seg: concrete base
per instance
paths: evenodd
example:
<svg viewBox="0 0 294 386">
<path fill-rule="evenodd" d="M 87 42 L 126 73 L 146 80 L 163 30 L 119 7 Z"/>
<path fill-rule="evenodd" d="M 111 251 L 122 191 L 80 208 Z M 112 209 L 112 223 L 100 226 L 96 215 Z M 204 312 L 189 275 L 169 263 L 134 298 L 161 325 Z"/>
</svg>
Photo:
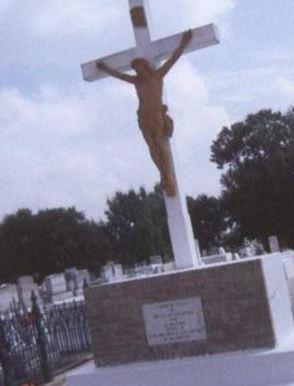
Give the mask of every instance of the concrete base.
<svg viewBox="0 0 294 386">
<path fill-rule="evenodd" d="M 285 341 L 294 330 L 293 319 L 282 254 L 274 254 L 231 263 L 220 264 L 199 269 L 181 271 L 87 288 L 85 293 L 87 312 L 95 361 L 98 366 L 109 366 L 148 362 L 153 363 L 162 360 L 209 355 L 213 354 L 238 352 L 247 350 L 272 349 L 278 346 L 283 347 Z M 191 337 L 186 340 L 168 340 L 173 335 L 166 332 L 171 324 L 174 335 L 181 337 L 183 332 L 178 326 L 183 325 L 183 331 L 189 331 L 188 323 L 181 321 L 181 313 L 159 331 L 161 335 L 156 335 L 159 341 L 151 344 L 146 338 L 150 331 L 150 319 L 146 320 L 143 310 L 146 305 L 196 298 L 200 298 L 205 322 L 206 337 L 195 339 Z M 166 343 L 161 340 L 160 336 L 164 337 Z"/>
<path fill-rule="evenodd" d="M 92 363 L 70 374 L 67 378 L 67 386 L 80 386 L 84 385 L 91 386 L 156 386 L 160 385 L 165 386 L 274 386 L 294 386 L 294 341 L 291 346 L 268 351 L 248 352 L 229 354 L 225 354 L 194 358 L 123 366 L 103 368 L 98 368 Z"/>
</svg>

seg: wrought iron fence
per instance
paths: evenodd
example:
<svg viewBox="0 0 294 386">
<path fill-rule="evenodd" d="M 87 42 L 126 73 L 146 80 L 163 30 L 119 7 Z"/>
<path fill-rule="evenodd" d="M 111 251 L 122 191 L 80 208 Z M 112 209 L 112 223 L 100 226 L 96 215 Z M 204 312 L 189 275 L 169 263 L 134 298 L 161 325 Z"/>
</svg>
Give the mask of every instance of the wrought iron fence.
<svg viewBox="0 0 294 386">
<path fill-rule="evenodd" d="M 36 297 L 32 295 L 32 311 L 26 314 L 17 309 L 7 315 L 0 317 L 0 360 L 4 377 L 4 386 L 13 386 L 21 384 L 25 381 L 50 381 L 53 377 L 54 372 L 85 359 L 89 357 L 91 350 L 90 336 L 85 313 L 85 305 L 83 301 L 75 301 L 58 305 L 42 308 L 37 303 Z"/>
</svg>

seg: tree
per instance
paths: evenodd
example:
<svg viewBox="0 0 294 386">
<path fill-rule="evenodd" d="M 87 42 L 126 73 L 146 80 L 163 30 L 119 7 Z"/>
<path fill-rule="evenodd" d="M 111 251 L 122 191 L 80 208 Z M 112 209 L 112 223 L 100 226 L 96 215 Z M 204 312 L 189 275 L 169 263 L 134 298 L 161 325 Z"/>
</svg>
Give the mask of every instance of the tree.
<svg viewBox="0 0 294 386">
<path fill-rule="evenodd" d="M 157 185 L 152 193 L 147 194 L 144 188 L 140 188 L 138 192 L 131 190 L 127 193 L 117 192 L 107 203 L 108 208 L 106 212 L 108 233 L 111 241 L 113 260 L 119 261 L 125 264 L 133 264 L 140 261 L 147 260 L 151 255 L 158 254 L 164 254 L 170 250 L 165 208 L 162 193 Z"/>
<path fill-rule="evenodd" d="M 294 111 L 292 107 L 286 114 L 269 110 L 263 110 L 255 114 L 248 115 L 244 122 L 235 123 L 230 128 L 224 127 L 211 147 L 211 160 L 217 164 L 218 168 L 226 170 L 220 179 L 223 187 L 223 197 L 225 208 L 230 215 L 231 225 L 238 228 L 240 237 L 259 238 L 265 242 L 270 235 L 275 234 L 288 246 L 294 246 L 294 233 L 293 228 L 294 216 Z"/>
<path fill-rule="evenodd" d="M 75 208 L 58 208 L 41 210 L 34 215 L 29 209 L 20 209 L 15 214 L 7 215 L 0 225 L 0 280 L 4 282 L 13 281 L 20 276 L 34 274 L 39 276 L 39 280 L 52 273 L 60 272 L 69 267 L 86 268 L 98 273 L 103 265 L 110 260 L 122 262 L 124 265 L 131 264 L 148 260 L 151 255 L 159 254 L 171 257 L 171 249 L 162 190 L 157 185 L 152 192 L 148 193 L 142 188 L 137 192 L 132 190 L 126 193 L 117 192 L 107 203 L 106 220 L 97 222 L 87 220 L 82 212 L 78 212 Z"/>
<path fill-rule="evenodd" d="M 193 228 L 194 234 L 197 238 L 202 249 L 208 250 L 212 247 L 221 245 L 222 241 L 222 235 L 226 228 L 225 220 L 225 216 L 221 200 L 215 197 L 210 197 L 206 195 L 200 195 L 195 199 L 191 197 L 188 197 L 188 206 Z"/>
<path fill-rule="evenodd" d="M 1 270 L 0 276 L 3 281 L 13 280 L 17 277 L 19 272 L 28 272 L 28 266 L 31 255 L 30 251 L 32 247 L 31 235 L 33 230 L 33 216 L 30 210 L 26 209 L 19 210 L 15 216 L 11 215 L 6 217 L 0 227 L 0 246 Z"/>
<path fill-rule="evenodd" d="M 71 266 L 82 268 L 86 267 L 96 271 L 108 260 L 110 253 L 110 247 L 109 242 L 105 235 L 105 224 L 99 224 L 86 220 L 84 214 L 73 208 L 44 209 L 34 215 L 27 209 L 18 210 L 15 214 L 7 216 L 3 221 L 0 227 L 0 243 L 1 279 L 5 281 L 14 281 L 18 276 L 38 273 L 41 278 L 49 274 L 62 271 Z"/>
</svg>

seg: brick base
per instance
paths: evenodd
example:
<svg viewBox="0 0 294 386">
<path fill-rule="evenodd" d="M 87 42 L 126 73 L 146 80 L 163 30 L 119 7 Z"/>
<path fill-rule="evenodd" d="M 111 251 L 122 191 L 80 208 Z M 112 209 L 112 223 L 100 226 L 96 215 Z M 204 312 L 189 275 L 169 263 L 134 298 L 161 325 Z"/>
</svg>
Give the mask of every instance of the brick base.
<svg viewBox="0 0 294 386">
<path fill-rule="evenodd" d="M 262 348 L 271 348 L 275 346 L 275 340 L 261 263 L 259 259 L 196 270 L 184 271 L 89 288 L 86 292 L 87 311 L 92 339 L 95 361 L 98 366 L 126 364 L 127 363 L 186 357 L 223 352 Z M 147 340 L 142 308 L 146 304 L 184 299 L 198 296 L 202 303 L 207 335 L 207 339 L 201 341 L 167 344 L 149 347 Z"/>
</svg>

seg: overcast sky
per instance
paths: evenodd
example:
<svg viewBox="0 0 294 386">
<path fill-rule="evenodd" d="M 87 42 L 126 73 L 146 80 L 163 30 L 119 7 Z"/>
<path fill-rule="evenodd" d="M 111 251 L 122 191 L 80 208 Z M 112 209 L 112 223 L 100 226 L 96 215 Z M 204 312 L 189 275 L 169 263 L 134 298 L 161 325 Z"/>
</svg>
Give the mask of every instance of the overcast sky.
<svg viewBox="0 0 294 386">
<path fill-rule="evenodd" d="M 107 198 L 117 190 L 125 191 L 142 186 L 150 190 L 158 179 L 158 173 L 150 159 L 148 151 L 136 123 L 136 98 L 132 86 L 109 78 L 99 82 L 87 83 L 82 81 L 80 63 L 131 47 L 134 43 L 128 12 L 128 0 L 0 0 L 0 128 L 1 132 L 0 151 L 0 216 L 13 212 L 19 208 L 26 207 L 35 211 L 44 207 L 75 206 L 90 218 L 98 219 L 104 212 Z M 212 22 L 218 25 L 221 35 L 221 45 L 191 53 L 179 62 L 166 79 L 168 104 L 176 126 L 175 135 L 186 194 L 196 196 L 201 193 L 217 195 L 220 191 L 219 174 L 215 166 L 209 162 L 211 143 L 223 126 L 244 118 L 247 113 L 255 112 L 262 108 L 285 109 L 294 102 L 294 0 L 149 0 L 149 10 L 152 17 L 152 35 L 154 39 Z"/>
</svg>

